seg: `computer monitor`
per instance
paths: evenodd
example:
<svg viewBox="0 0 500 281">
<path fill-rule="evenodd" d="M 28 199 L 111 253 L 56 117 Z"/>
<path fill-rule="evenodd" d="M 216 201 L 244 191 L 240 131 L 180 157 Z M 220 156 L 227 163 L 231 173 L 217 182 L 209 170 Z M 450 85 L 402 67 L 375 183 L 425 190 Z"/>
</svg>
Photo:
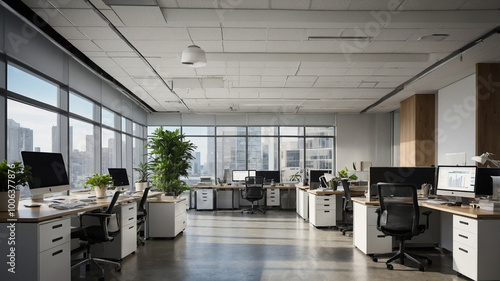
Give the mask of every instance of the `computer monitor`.
<svg viewBox="0 0 500 281">
<path fill-rule="evenodd" d="M 322 176 L 326 173 L 330 174 L 333 172 L 330 170 L 309 170 L 309 188 L 311 189 L 315 189 L 319 187 L 321 183 L 320 178 Z"/>
<path fill-rule="evenodd" d="M 108 171 L 113 180 L 113 184 L 116 190 L 124 191 L 125 190 L 129 190 L 130 186 L 126 169 L 124 168 L 108 168 Z"/>
<path fill-rule="evenodd" d="M 281 182 L 280 177 L 280 171 L 256 171 L 256 176 L 260 176 L 264 178 L 264 182 L 265 184 L 269 184 L 274 180 L 275 183 L 277 183 Z"/>
<path fill-rule="evenodd" d="M 468 198 L 475 198 L 477 166 L 438 166 L 437 179 L 437 185 L 436 194 L 446 196 L 454 196 Z"/>
<path fill-rule="evenodd" d="M 232 181 L 235 182 L 244 182 L 246 177 L 251 176 L 256 176 L 256 171 L 254 170 L 233 170 L 232 173 Z"/>
<path fill-rule="evenodd" d="M 44 194 L 68 191 L 70 190 L 69 180 L 63 158 L 61 153 L 38 152 L 26 151 L 22 151 L 21 154 L 23 161 L 23 165 L 32 167 L 31 168 L 32 179 L 28 183 L 33 201 L 43 201 Z"/>
<path fill-rule="evenodd" d="M 430 184 L 435 187 L 436 167 L 370 167 L 369 184 L 370 192 L 370 196 L 377 196 L 377 183 L 400 183 L 415 184 L 419 190 L 423 184 Z"/>
<path fill-rule="evenodd" d="M 477 168 L 476 183 L 476 195 L 492 195 L 493 193 L 493 181 L 491 176 L 500 176 L 500 168 L 486 168 L 479 167 Z"/>
</svg>

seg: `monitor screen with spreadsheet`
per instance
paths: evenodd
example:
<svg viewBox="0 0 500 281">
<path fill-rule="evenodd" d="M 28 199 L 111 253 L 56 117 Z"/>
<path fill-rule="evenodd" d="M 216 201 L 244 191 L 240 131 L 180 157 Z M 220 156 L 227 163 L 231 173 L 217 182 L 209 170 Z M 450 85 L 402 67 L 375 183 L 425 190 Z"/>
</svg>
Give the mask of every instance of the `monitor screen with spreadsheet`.
<svg viewBox="0 0 500 281">
<path fill-rule="evenodd" d="M 476 180 L 477 166 L 439 166 L 437 176 L 437 186 L 436 193 L 437 195 L 452 196 L 464 197 L 469 198 L 474 198 L 476 189 Z"/>
</svg>

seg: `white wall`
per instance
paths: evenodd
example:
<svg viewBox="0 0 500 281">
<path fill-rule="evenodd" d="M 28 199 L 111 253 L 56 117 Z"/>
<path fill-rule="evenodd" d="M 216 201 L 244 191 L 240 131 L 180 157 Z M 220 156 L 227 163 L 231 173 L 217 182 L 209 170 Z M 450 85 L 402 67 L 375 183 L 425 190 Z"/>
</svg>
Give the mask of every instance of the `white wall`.
<svg viewBox="0 0 500 281">
<path fill-rule="evenodd" d="M 336 147 L 337 155 L 336 154 L 337 171 L 346 167 L 352 171 L 352 163 L 362 161 L 371 161 L 373 166 L 391 166 L 391 117 L 390 113 L 385 113 L 381 114 L 344 115 L 337 115 L 337 130 Z"/>
<path fill-rule="evenodd" d="M 475 82 L 475 73 L 446 87 L 438 91 L 438 101 L 436 141 L 437 165 L 452 164 L 459 160 L 466 163 L 460 164 L 475 165 L 474 161 L 469 159 L 475 155 L 475 124 L 476 104 L 475 99 L 476 95 Z M 450 155 L 454 153 L 462 153 L 462 155 Z"/>
</svg>

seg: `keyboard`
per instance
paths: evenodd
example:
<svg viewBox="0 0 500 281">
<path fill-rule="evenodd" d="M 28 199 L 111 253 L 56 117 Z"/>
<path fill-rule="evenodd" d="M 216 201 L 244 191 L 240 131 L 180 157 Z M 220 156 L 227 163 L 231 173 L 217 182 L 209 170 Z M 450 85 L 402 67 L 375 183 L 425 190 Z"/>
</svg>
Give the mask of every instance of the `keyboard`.
<svg viewBox="0 0 500 281">
<path fill-rule="evenodd" d="M 49 206 L 56 209 L 63 210 L 73 209 L 81 207 L 88 205 L 87 203 L 83 202 L 72 202 L 74 203 L 56 204 L 50 204 Z"/>
<path fill-rule="evenodd" d="M 449 202 L 447 201 L 436 199 L 428 199 L 426 200 L 421 201 L 423 202 L 433 204 L 441 204 Z"/>
</svg>

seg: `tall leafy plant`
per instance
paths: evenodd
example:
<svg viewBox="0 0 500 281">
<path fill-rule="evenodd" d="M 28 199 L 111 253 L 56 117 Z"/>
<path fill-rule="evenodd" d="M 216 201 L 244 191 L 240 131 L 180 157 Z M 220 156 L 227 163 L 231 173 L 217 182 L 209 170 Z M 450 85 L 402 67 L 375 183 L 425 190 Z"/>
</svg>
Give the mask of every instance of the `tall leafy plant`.
<svg viewBox="0 0 500 281">
<path fill-rule="evenodd" d="M 181 176 L 188 177 L 188 171 L 191 167 L 191 162 L 194 158 L 193 153 L 196 147 L 193 143 L 185 140 L 184 136 L 178 129 L 174 131 L 163 130 L 162 126 L 153 132 L 153 136 L 149 140 L 147 145 L 149 149 L 150 166 L 153 173 L 151 178 L 154 186 L 160 190 L 168 193 L 172 192 L 177 195 L 190 188 L 185 182 L 180 180 Z"/>
</svg>

